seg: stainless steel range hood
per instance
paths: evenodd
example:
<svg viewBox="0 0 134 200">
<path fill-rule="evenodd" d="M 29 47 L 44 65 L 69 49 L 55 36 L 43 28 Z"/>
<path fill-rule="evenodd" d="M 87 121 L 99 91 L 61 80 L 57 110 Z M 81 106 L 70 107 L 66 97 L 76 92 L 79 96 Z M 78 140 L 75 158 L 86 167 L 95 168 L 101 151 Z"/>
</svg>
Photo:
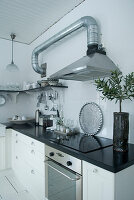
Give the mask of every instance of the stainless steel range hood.
<svg viewBox="0 0 134 200">
<path fill-rule="evenodd" d="M 98 78 L 110 76 L 112 70 L 116 70 L 118 69 L 116 65 L 105 55 L 99 53 L 95 53 L 88 56 L 85 56 L 75 62 L 71 64 L 54 74 L 50 76 L 50 78 L 59 79 L 72 80 L 83 81 L 92 80 Z"/>
<path fill-rule="evenodd" d="M 38 58 L 39 54 L 58 41 L 81 28 L 84 27 L 87 29 L 87 55 L 68 66 L 64 68 L 56 73 L 50 76 L 50 78 L 59 79 L 73 80 L 84 81 L 94 79 L 100 77 L 102 77 L 109 76 L 112 70 L 114 70 L 118 69 L 116 65 L 106 56 L 106 53 L 102 47 L 103 46 L 99 44 L 98 27 L 97 23 L 96 23 L 95 19 L 89 16 L 86 16 L 81 18 L 72 24 L 55 35 L 40 45 L 35 48 L 32 53 L 32 66 L 35 71 L 40 74 L 41 74 L 42 77 L 45 76 L 46 71 L 38 65 Z"/>
</svg>

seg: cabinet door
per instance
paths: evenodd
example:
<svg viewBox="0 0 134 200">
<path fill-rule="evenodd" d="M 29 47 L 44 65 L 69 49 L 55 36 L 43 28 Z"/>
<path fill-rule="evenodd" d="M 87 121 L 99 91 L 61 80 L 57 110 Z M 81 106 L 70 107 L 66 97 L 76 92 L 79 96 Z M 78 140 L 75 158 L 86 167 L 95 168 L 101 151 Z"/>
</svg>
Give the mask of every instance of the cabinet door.
<svg viewBox="0 0 134 200">
<path fill-rule="evenodd" d="M 31 194 L 35 197 L 36 200 L 43 200 L 45 197 L 45 168 L 44 164 L 45 154 L 44 149 L 43 149 L 45 145 L 43 143 L 43 147 L 42 149 L 42 144 L 41 142 L 41 147 L 39 146 L 40 144 L 39 142 L 34 140 L 34 141 L 26 136 L 22 135 L 22 134 L 15 131 L 13 131 L 12 138 L 12 168 L 14 171 L 18 179 L 22 184 L 29 192 Z M 42 155 L 40 151 L 37 150 L 41 150 L 43 153 Z"/>
<path fill-rule="evenodd" d="M 12 134 L 11 129 L 7 129 L 6 131 L 5 144 L 5 168 L 7 169 L 11 168 L 11 155 L 12 157 L 11 152 L 12 154 L 11 149 L 11 140 Z"/>
<path fill-rule="evenodd" d="M 83 200 L 114 200 L 114 174 L 108 171 L 91 164 L 83 161 Z"/>
<path fill-rule="evenodd" d="M 6 169 L 5 168 L 5 137 L 0 137 L 0 170 Z"/>
</svg>

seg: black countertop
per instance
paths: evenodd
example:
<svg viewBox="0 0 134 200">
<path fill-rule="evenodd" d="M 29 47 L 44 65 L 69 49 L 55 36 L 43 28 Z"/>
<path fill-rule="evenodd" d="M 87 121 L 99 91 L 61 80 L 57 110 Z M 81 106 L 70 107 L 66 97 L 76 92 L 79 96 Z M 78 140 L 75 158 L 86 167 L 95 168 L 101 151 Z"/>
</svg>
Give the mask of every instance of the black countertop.
<svg viewBox="0 0 134 200">
<path fill-rule="evenodd" d="M 52 147 L 62 151 L 71 155 L 77 158 L 88 162 L 102 168 L 112 172 L 116 173 L 134 164 L 134 144 L 128 144 L 128 152 L 124 153 L 118 152 L 113 151 L 113 146 L 105 147 L 105 148 L 94 151 L 87 153 L 83 153 L 67 147 L 50 141 L 51 132 L 44 130 L 46 129 L 40 126 L 36 126 L 33 124 L 17 125 L 5 124 L 7 127 L 15 130 L 23 134 L 35 139 Z"/>
</svg>

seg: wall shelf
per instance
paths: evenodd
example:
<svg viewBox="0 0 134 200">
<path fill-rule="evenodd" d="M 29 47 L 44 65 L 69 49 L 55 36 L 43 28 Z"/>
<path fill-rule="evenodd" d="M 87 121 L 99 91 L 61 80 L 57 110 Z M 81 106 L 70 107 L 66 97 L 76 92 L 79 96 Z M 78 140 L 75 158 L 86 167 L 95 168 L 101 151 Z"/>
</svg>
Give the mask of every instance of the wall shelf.
<svg viewBox="0 0 134 200">
<path fill-rule="evenodd" d="M 35 88 L 30 89 L 26 90 L 0 90 L 0 93 L 22 93 L 33 92 L 37 92 L 49 90 L 55 88 L 68 88 L 68 86 L 58 85 L 60 86 L 56 85 L 47 85 L 47 86 Z"/>
<path fill-rule="evenodd" d="M 35 88 L 24 90 L 0 90 L 0 94 L 6 95 L 10 95 L 13 101 L 16 103 L 17 99 L 17 96 L 20 94 L 26 93 L 27 94 L 31 94 L 35 92 L 41 92 L 50 90 L 56 88 L 62 88 L 60 89 L 64 88 L 68 88 L 68 86 L 60 85 L 47 85 L 47 86 Z"/>
</svg>

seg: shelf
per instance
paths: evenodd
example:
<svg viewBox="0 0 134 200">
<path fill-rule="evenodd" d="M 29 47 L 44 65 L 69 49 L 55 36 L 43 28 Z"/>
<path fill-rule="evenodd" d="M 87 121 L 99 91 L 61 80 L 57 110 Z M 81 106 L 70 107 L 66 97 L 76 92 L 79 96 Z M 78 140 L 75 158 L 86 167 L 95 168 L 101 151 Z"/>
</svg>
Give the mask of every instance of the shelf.
<svg viewBox="0 0 134 200">
<path fill-rule="evenodd" d="M 68 88 L 68 86 L 58 85 L 47 85 L 47 86 L 35 88 L 30 89 L 26 90 L 0 90 L 0 95 L 1 93 L 5 96 L 6 95 L 10 95 L 12 100 L 16 103 L 17 101 L 17 97 L 19 94 L 23 94 L 25 93 L 30 95 L 35 92 L 47 91 L 52 89 L 55 88 L 62 88 L 60 89 L 64 88 Z"/>
<path fill-rule="evenodd" d="M 46 86 L 37 88 L 34 88 L 26 90 L 0 90 L 0 93 L 22 93 L 33 92 L 37 92 L 42 91 L 45 90 L 43 91 L 49 90 L 53 88 L 68 88 L 68 86 L 65 86 L 59 85 L 60 86 L 56 85 L 58 86 L 54 85 L 50 85 Z"/>
</svg>

